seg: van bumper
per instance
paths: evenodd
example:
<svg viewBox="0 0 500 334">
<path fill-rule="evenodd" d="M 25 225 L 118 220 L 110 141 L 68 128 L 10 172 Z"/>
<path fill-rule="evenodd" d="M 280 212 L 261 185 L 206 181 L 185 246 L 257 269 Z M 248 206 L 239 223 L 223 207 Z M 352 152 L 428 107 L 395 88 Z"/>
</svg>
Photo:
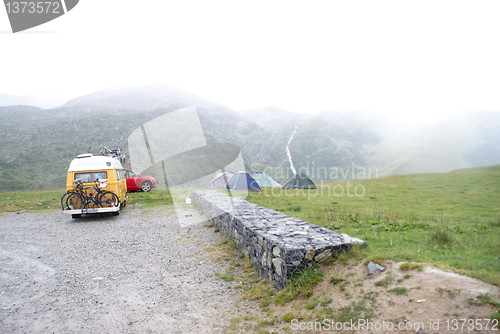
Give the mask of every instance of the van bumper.
<svg viewBox="0 0 500 334">
<path fill-rule="evenodd" d="M 63 213 L 70 214 L 84 214 L 101 213 L 118 212 L 120 209 L 119 205 L 118 207 L 100 208 L 93 208 L 83 209 L 73 210 L 67 209 L 69 210 L 63 210 Z"/>
</svg>

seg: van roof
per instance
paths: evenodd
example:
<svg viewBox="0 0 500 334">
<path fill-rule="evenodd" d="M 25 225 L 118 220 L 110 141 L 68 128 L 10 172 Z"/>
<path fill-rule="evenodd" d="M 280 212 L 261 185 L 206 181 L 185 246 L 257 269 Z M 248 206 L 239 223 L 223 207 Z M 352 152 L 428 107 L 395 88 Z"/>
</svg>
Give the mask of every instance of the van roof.
<svg viewBox="0 0 500 334">
<path fill-rule="evenodd" d="M 119 160 L 111 157 L 103 156 L 93 156 L 90 154 L 83 154 L 78 156 L 78 158 L 72 160 L 67 172 L 82 171 L 104 170 L 115 169 L 123 169 L 123 167 Z"/>
</svg>

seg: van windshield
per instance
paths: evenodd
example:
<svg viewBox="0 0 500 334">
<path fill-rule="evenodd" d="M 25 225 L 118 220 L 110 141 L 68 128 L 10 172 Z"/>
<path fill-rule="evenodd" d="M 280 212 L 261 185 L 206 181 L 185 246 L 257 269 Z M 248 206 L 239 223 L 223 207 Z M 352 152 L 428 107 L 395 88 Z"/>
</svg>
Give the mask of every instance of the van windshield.
<svg viewBox="0 0 500 334">
<path fill-rule="evenodd" d="M 95 172 L 79 173 L 75 173 L 74 176 L 74 180 L 80 179 L 81 180 L 85 183 L 90 183 L 103 179 L 107 179 L 107 172 L 103 171 L 104 172 Z"/>
</svg>

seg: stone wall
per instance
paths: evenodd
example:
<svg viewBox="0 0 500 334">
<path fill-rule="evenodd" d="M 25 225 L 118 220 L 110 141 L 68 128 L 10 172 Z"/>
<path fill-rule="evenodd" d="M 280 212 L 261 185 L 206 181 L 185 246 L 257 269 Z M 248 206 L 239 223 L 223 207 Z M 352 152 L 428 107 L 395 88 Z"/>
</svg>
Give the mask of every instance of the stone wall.
<svg viewBox="0 0 500 334">
<path fill-rule="evenodd" d="M 320 226 L 310 224 L 297 218 L 269 209 L 214 191 L 193 191 L 192 196 L 192 203 L 228 238 L 235 241 L 237 248 L 251 259 L 262 277 L 268 278 L 273 281 L 275 288 L 281 288 L 285 286 L 288 279 L 297 271 L 326 260 L 339 252 L 349 250 L 351 238 L 346 235 L 342 235 Z"/>
</svg>

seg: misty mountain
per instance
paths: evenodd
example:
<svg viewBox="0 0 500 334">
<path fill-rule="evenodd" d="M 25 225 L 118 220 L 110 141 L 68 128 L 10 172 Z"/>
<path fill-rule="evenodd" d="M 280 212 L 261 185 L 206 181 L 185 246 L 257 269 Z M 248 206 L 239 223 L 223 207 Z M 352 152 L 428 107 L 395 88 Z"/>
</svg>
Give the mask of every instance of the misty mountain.
<svg viewBox="0 0 500 334">
<path fill-rule="evenodd" d="M 500 113 L 488 112 L 472 113 L 425 128 L 408 128 L 379 116 L 367 113 L 339 112 L 327 112 L 311 115 L 296 114 L 274 107 L 236 112 L 222 105 L 169 86 L 152 86 L 148 87 L 109 89 L 73 99 L 58 108 L 44 109 L 25 105 L 0 107 L 0 157 L 0 191 L 26 189 L 64 188 L 66 171 L 71 160 L 79 154 L 88 152 L 97 153 L 101 147 L 120 148 L 128 155 L 127 137 L 143 123 L 172 111 L 192 105 L 196 105 L 206 143 L 229 143 L 241 148 L 247 171 L 264 170 L 281 183 L 291 174 L 286 148 L 291 135 L 295 133 L 289 147 L 296 170 L 305 168 L 315 182 L 385 175 L 427 172 L 444 172 L 459 168 L 500 164 Z M 363 170 L 371 170 L 371 175 L 359 174 Z"/>
<path fill-rule="evenodd" d="M 354 168 L 366 168 L 377 167 L 375 152 L 381 146 L 382 136 L 377 130 L 373 120 L 367 115 L 359 113 L 339 112 L 323 112 L 307 119 L 299 126 L 290 146 L 291 155 L 297 170 L 301 169 L 308 172 L 311 177 L 318 181 L 328 181 L 347 178 L 341 174 L 345 175 Z"/>
<path fill-rule="evenodd" d="M 263 131 L 262 135 L 264 135 L 270 140 L 259 140 L 260 144 L 259 150 L 256 154 L 254 164 L 257 169 L 271 169 L 270 174 L 273 174 L 272 168 L 280 169 L 289 169 L 289 164 L 285 148 L 291 136 L 294 132 L 303 122 L 307 117 L 307 115 L 293 113 L 281 108 L 272 107 L 240 111 L 237 113 L 241 117 L 258 125 Z"/>
<path fill-rule="evenodd" d="M 61 107 L 66 108 L 71 108 L 74 110 L 88 110 L 101 109 L 128 112 L 150 110 L 161 108 L 167 108 L 176 105 L 181 105 L 185 106 L 190 105 L 202 106 L 207 105 L 216 105 L 216 103 L 211 102 L 172 86 L 164 85 L 151 85 L 153 86 L 127 87 L 112 88 L 99 91 L 70 100 Z"/>
<path fill-rule="evenodd" d="M 0 106 L 6 106 L 27 105 L 37 105 L 37 101 L 33 98 L 26 97 L 0 93 Z"/>
<path fill-rule="evenodd" d="M 207 143 L 231 143 L 241 147 L 244 159 L 250 163 L 260 148 L 259 140 L 263 137 L 264 130 L 254 123 L 242 118 L 228 108 L 181 91 L 161 86 L 149 92 L 142 87 L 102 91 L 72 100 L 60 107 L 48 110 L 27 106 L 0 107 L 0 116 L 2 120 L 0 127 L 1 142 L 0 149 L 0 190 L 64 188 L 66 171 L 71 160 L 79 154 L 87 152 L 97 153 L 101 147 L 120 148 L 128 155 L 127 137 L 138 127 L 144 123 L 166 113 L 194 104 L 196 105 Z"/>
<path fill-rule="evenodd" d="M 386 149 L 380 156 L 383 162 L 380 168 L 380 175 L 419 173 L 446 172 L 456 169 L 493 165 L 500 163 L 500 117 L 500 113 L 483 111 L 468 113 L 431 125 L 414 129 L 385 144 Z"/>
</svg>

